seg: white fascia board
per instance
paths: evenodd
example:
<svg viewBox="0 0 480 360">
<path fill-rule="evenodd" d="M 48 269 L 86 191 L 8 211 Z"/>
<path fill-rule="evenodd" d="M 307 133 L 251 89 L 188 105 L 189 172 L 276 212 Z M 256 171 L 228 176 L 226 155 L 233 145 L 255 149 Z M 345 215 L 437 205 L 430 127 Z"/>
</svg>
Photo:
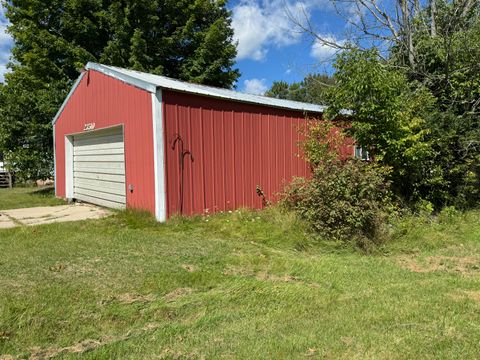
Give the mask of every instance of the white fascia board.
<svg viewBox="0 0 480 360">
<path fill-rule="evenodd" d="M 54 167 L 53 173 L 54 183 L 54 193 L 56 197 L 57 195 L 57 176 L 56 172 L 57 168 L 56 159 L 56 149 L 55 130 L 55 124 L 53 124 L 53 149 Z"/>
<path fill-rule="evenodd" d="M 117 70 L 113 67 L 107 66 L 109 67 L 99 64 L 88 62 L 85 68 L 87 70 L 94 70 L 111 77 L 154 94 L 155 94 L 157 86 L 156 85 L 138 78 Z"/>
<path fill-rule="evenodd" d="M 166 193 L 165 160 L 165 142 L 163 121 L 162 100 L 162 92 L 160 88 L 156 92 L 151 94 L 152 107 L 152 111 L 154 154 L 154 179 L 155 189 L 154 193 L 155 199 L 155 216 L 158 221 L 163 222 L 167 220 L 166 205 Z"/>
</svg>

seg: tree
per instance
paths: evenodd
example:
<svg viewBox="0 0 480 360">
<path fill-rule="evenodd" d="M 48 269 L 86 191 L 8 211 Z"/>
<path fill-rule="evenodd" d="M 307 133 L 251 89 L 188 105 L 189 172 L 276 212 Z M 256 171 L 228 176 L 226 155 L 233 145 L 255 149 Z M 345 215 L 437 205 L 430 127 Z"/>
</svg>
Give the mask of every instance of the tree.
<svg viewBox="0 0 480 360">
<path fill-rule="evenodd" d="M 344 118 L 344 108 L 349 110 L 352 121 L 348 133 L 381 164 L 391 168 L 392 185 L 397 194 L 407 201 L 417 200 L 421 195 L 418 187 L 428 176 L 423 165 L 430 156 L 432 143 L 428 136 L 427 120 L 434 112 L 435 99 L 427 89 L 409 81 L 404 73 L 393 69 L 381 60 L 377 50 L 363 51 L 353 48 L 340 54 L 335 63 L 335 73 L 336 87 L 327 93 L 328 105 L 326 116 L 331 119 Z"/>
<path fill-rule="evenodd" d="M 345 62 L 351 65 L 337 67 L 337 96 L 330 99 L 338 107 L 351 108 L 358 119 L 353 117 L 352 133 L 375 151 L 382 153 L 388 144 L 380 135 L 374 139 L 375 129 L 382 129 L 390 139 L 394 139 L 406 129 L 398 132 L 385 129 L 383 125 L 402 124 L 396 111 L 388 113 L 399 105 L 389 100 L 396 93 L 387 89 L 394 83 L 402 90 L 396 96 L 403 101 L 411 101 L 417 109 L 416 114 L 423 107 L 431 110 L 430 115 L 420 111 L 418 129 L 422 129 L 422 136 L 418 144 L 429 144 L 430 150 L 415 167 L 396 164 L 397 176 L 403 174 L 393 185 L 404 195 L 413 200 L 424 199 L 429 201 L 437 208 L 447 205 L 462 207 L 476 206 L 480 201 L 480 69 L 477 62 L 480 57 L 480 0 L 431 0 L 424 2 L 416 0 L 399 0 L 392 2 L 379 2 L 375 0 L 330 0 L 345 21 L 349 32 L 341 42 L 330 36 L 322 36 L 307 19 L 290 16 L 294 23 L 321 44 L 346 52 L 346 58 L 341 53 L 337 66 Z M 369 120 L 361 117 L 372 110 L 367 106 L 375 107 L 379 117 Z M 405 165 L 409 163 L 400 150 L 392 146 L 396 158 L 406 160 Z M 386 153 L 377 158 L 390 163 L 392 159 Z M 361 59 L 359 65 L 346 60 L 351 56 Z M 409 117 L 409 109 L 403 105 L 403 116 Z M 423 96 L 427 90 L 433 96 L 434 108 L 430 96 Z M 386 84 L 374 83 L 371 79 L 383 80 Z M 380 97 L 376 100 L 372 99 L 372 94 Z M 376 50 L 373 62 L 372 49 Z M 355 56 L 351 51 L 355 47 Z"/>
<path fill-rule="evenodd" d="M 324 104 L 326 100 L 325 95 L 326 90 L 334 85 L 334 79 L 326 74 L 310 74 L 305 77 L 303 81 L 290 84 L 283 81 L 274 81 L 271 88 L 265 93 L 266 96 L 297 101 L 320 104 Z"/>
<path fill-rule="evenodd" d="M 10 67 L 12 72 L 6 75 L 6 83 L 0 89 L 0 147 L 5 153 L 7 161 L 20 178 L 29 179 L 51 176 L 52 168 L 52 136 L 50 123 L 73 82 L 78 76 L 78 70 L 91 61 L 145 71 L 203 84 L 230 88 L 239 76 L 239 71 L 233 68 L 237 48 L 232 40 L 233 33 L 230 16 L 224 1 L 197 0 L 193 1 L 181 0 L 146 1 L 128 0 L 103 2 L 96 0 L 44 1 L 12 0 L 3 3 L 7 10 L 6 14 L 12 24 L 8 29 L 14 40 Z"/>
</svg>

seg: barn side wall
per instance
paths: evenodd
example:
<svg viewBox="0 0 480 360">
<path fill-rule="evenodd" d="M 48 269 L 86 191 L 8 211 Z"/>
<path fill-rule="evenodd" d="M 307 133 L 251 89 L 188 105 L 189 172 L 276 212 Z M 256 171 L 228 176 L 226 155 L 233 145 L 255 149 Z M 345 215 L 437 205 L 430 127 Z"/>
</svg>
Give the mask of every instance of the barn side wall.
<svg viewBox="0 0 480 360">
<path fill-rule="evenodd" d="M 309 172 L 308 167 L 302 157 L 297 143 L 302 139 L 299 131 L 306 122 L 304 113 L 262 106 L 253 105 L 164 90 L 163 95 L 165 130 L 167 209 L 168 216 L 181 212 L 186 215 L 226 211 L 244 207 L 259 209 L 263 207 L 262 198 L 257 195 L 257 186 L 262 190 L 268 202 L 278 200 L 278 194 L 294 176 L 306 177 Z M 180 157 L 182 141 L 184 152 L 188 151 L 184 157 L 183 180 L 183 202 L 182 198 L 182 168 Z M 176 139 L 175 149 L 171 148 Z"/>
<path fill-rule="evenodd" d="M 58 197 L 65 197 L 65 136 L 70 134 L 83 132 L 85 123 L 95 123 L 95 130 L 107 127 L 119 125 L 124 125 L 126 180 L 126 186 L 133 185 L 133 192 L 127 191 L 127 207 L 146 210 L 155 213 L 154 165 L 153 148 L 152 104 L 150 93 L 90 69 L 85 75 L 69 100 L 55 125 L 56 193 Z"/>
</svg>

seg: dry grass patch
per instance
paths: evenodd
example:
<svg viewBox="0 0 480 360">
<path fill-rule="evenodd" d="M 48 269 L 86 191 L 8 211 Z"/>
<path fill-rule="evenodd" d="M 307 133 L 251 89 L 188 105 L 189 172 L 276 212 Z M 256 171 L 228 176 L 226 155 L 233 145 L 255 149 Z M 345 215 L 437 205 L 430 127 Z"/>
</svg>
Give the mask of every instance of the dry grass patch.
<svg viewBox="0 0 480 360">
<path fill-rule="evenodd" d="M 123 304 L 144 303 L 152 302 L 156 300 L 156 298 L 153 294 L 149 294 L 145 295 L 135 294 L 126 293 L 118 296 L 116 298 L 117 301 Z"/>
<path fill-rule="evenodd" d="M 263 272 L 258 274 L 254 277 L 258 280 L 263 281 L 284 282 L 288 282 L 305 283 L 298 278 L 298 277 L 287 274 L 282 275 L 270 274 Z"/>
<path fill-rule="evenodd" d="M 165 301 L 168 302 L 172 302 L 180 298 L 190 294 L 193 292 L 193 289 L 189 288 L 178 288 L 168 293 L 164 296 Z"/>
<path fill-rule="evenodd" d="M 396 261 L 399 266 L 410 271 L 420 273 L 426 273 L 438 271 L 449 272 L 456 272 L 465 275 L 473 275 L 480 272 L 480 261 L 478 257 L 470 256 L 442 256 L 444 255 L 422 257 L 407 255 L 396 257 Z"/>
<path fill-rule="evenodd" d="M 194 265 L 188 264 L 182 264 L 181 267 L 188 272 L 193 272 L 197 271 L 197 269 Z"/>
<path fill-rule="evenodd" d="M 449 296 L 455 300 L 460 301 L 467 299 L 468 299 L 480 304 L 480 291 L 466 290 L 460 290 L 451 294 Z"/>
<path fill-rule="evenodd" d="M 100 347 L 127 340 L 134 337 L 142 336 L 146 333 L 158 329 L 161 325 L 154 323 L 150 323 L 141 328 L 119 336 L 112 336 L 108 335 L 102 337 L 98 340 L 92 339 L 87 339 L 70 346 L 64 347 L 53 347 L 45 348 L 35 347 L 30 350 L 29 360 L 44 360 L 53 358 L 63 354 L 82 354 L 96 349 Z"/>
</svg>

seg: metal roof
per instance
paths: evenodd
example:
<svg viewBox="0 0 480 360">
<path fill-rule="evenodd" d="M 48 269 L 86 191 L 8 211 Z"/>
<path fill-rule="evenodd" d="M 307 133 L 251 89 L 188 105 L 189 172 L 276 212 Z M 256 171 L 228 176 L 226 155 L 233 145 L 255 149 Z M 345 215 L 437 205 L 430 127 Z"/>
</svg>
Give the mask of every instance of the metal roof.
<svg viewBox="0 0 480 360">
<path fill-rule="evenodd" d="M 157 88 L 165 89 L 194 94 L 228 100 L 292 110 L 319 113 L 324 113 L 326 106 L 274 98 L 263 96 L 244 93 L 226 89 L 196 84 L 182 81 L 163 76 L 156 75 L 112 66 L 89 62 L 85 67 L 86 70 L 94 70 L 114 78 L 152 93 L 156 92 Z M 74 84 L 52 122 L 55 123 L 62 112 L 69 99 L 74 92 L 84 74 L 82 73 Z"/>
<path fill-rule="evenodd" d="M 172 90 L 189 93 L 224 99 L 255 104 L 259 104 L 274 107 L 296 110 L 314 112 L 324 112 L 325 106 L 288 100 L 278 99 L 269 97 L 243 93 L 231 90 L 196 84 L 178 80 L 167 77 L 131 70 L 89 62 L 85 68 L 95 70 L 151 92 L 155 92 L 157 87 Z"/>
</svg>

